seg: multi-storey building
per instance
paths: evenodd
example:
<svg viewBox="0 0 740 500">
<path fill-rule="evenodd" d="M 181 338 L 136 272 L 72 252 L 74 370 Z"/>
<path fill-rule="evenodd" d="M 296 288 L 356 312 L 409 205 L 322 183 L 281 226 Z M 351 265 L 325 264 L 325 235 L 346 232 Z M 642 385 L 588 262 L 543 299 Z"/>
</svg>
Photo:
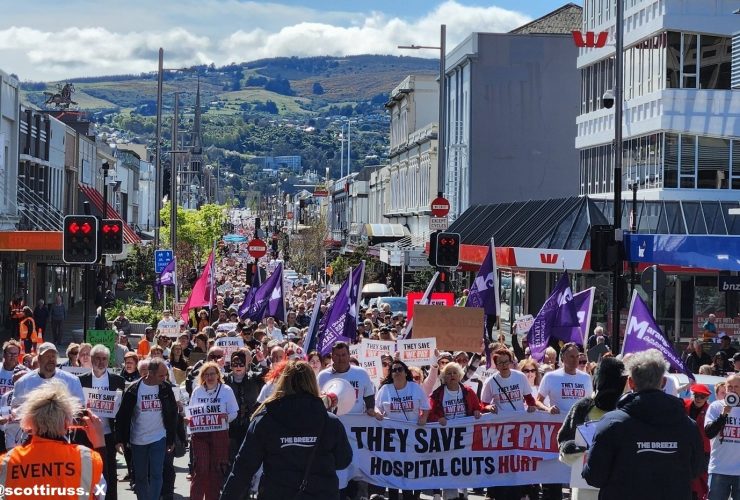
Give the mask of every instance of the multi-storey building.
<svg viewBox="0 0 740 500">
<path fill-rule="evenodd" d="M 731 13 L 739 4 L 732 0 L 718 0 L 714 2 L 643 0 L 625 0 L 624 47 L 623 184 L 625 191 L 631 183 L 638 183 L 640 199 L 689 200 L 737 200 L 740 193 L 740 93 L 731 91 L 732 34 L 737 31 L 740 19 Z M 605 109 L 602 96 L 614 83 L 614 43 L 608 43 L 602 48 L 580 48 L 578 67 L 581 73 L 580 113 L 577 120 L 578 131 L 575 143 L 580 155 L 580 194 L 612 198 L 614 185 L 612 141 L 615 135 L 613 109 Z M 615 29 L 616 1 L 585 0 L 583 31 L 607 32 L 611 41 Z"/>
<path fill-rule="evenodd" d="M 581 8 L 573 4 L 567 4 L 559 9 L 509 33 L 473 33 L 446 55 L 447 102 L 445 132 L 446 157 L 442 190 L 451 203 L 450 220 L 453 220 L 473 205 L 572 195 L 577 193 L 578 172 L 572 167 L 579 160 L 571 141 L 575 133 L 574 121 L 578 113 L 579 75 L 575 67 L 577 52 L 570 32 L 581 27 Z"/>
</svg>

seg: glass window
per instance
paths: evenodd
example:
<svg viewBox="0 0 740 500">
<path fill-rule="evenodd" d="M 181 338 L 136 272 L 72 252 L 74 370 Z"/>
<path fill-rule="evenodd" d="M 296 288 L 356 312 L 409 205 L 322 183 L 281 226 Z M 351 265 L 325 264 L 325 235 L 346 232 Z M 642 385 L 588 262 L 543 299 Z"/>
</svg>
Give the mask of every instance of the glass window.
<svg viewBox="0 0 740 500">
<path fill-rule="evenodd" d="M 664 171 L 663 175 L 664 185 L 667 188 L 674 188 L 678 187 L 677 179 L 678 177 L 678 166 L 679 148 L 678 135 L 671 133 L 665 133 L 665 148 Z"/>
<path fill-rule="evenodd" d="M 696 144 L 696 136 L 686 134 L 682 134 L 680 142 L 680 155 L 681 159 L 680 166 L 680 188 L 695 188 L 695 180 Z"/>
<path fill-rule="evenodd" d="M 700 79 L 699 88 L 706 89 L 730 89 L 731 71 L 731 40 L 727 37 L 720 37 L 702 34 L 700 41 L 701 46 L 700 69 Z"/>
<path fill-rule="evenodd" d="M 740 189 L 740 140 L 733 140 L 732 143 L 732 167 L 731 165 L 732 178 L 731 189 Z"/>
<path fill-rule="evenodd" d="M 728 139 L 706 137 L 700 136 L 698 139 L 698 187 L 705 189 L 724 189 L 728 187 L 729 175 L 730 145 Z"/>
<path fill-rule="evenodd" d="M 682 56 L 683 74 L 682 72 L 683 83 L 682 88 L 696 88 L 697 84 L 697 58 L 698 54 L 697 47 L 697 42 L 698 34 L 683 33 Z"/>
<path fill-rule="evenodd" d="M 667 79 L 666 88 L 680 88 L 680 82 L 681 48 L 681 33 L 672 31 L 667 33 L 666 64 L 666 77 Z"/>
</svg>

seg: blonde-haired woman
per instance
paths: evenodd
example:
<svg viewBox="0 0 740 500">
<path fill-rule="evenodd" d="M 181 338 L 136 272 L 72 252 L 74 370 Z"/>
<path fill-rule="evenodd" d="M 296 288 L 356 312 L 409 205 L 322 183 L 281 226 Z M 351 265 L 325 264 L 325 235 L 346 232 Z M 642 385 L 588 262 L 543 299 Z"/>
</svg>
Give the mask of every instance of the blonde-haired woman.
<svg viewBox="0 0 740 500">
<path fill-rule="evenodd" d="M 310 365 L 304 361 L 288 361 L 277 381 L 273 394 L 255 411 L 247 434 L 222 492 L 222 498 L 239 498 L 248 490 L 254 473 L 263 465 L 263 472 L 258 500 L 296 498 L 300 492 L 303 499 L 320 499 L 333 500 L 339 498 L 339 487 L 336 471 L 346 468 L 351 462 L 352 452 L 344 427 L 335 415 L 328 413 L 319 395 L 319 390 L 316 377 Z"/>
<path fill-rule="evenodd" d="M 91 355 L 92 345 L 88 343 L 81 343 L 79 346 L 78 362 L 81 367 L 92 369 Z"/>
<path fill-rule="evenodd" d="M 202 407 L 211 407 L 218 406 L 219 421 L 224 429 L 200 432 L 191 423 L 192 439 L 191 437 L 193 468 L 190 495 L 190 499 L 218 499 L 221 487 L 228 472 L 229 450 L 228 424 L 236 418 L 239 407 L 232 389 L 224 383 L 219 365 L 211 360 L 203 364 L 198 374 L 199 384 L 194 390 L 189 403 L 189 408 Z M 207 414 L 214 414 L 212 410 Z"/>
<path fill-rule="evenodd" d="M 525 374 L 533 394 L 537 394 L 542 377 L 542 373 L 540 371 L 539 363 L 533 358 L 530 357 L 519 362 L 518 366 L 518 370 Z"/>
</svg>

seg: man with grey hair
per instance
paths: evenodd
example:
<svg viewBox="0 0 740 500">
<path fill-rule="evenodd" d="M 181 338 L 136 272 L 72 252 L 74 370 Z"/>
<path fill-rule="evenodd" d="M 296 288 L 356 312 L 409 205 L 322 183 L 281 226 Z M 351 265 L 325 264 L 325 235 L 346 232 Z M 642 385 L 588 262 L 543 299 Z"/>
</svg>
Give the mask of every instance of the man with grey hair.
<svg viewBox="0 0 740 500">
<path fill-rule="evenodd" d="M 624 396 L 617 404 L 617 409 L 608 413 L 597 423 L 594 436 L 582 475 L 589 484 L 601 489 L 599 496 L 601 500 L 622 499 L 655 499 L 688 500 L 692 498 L 690 483 L 702 470 L 704 463 L 703 445 L 696 423 L 685 414 L 682 400 L 666 394 L 662 390 L 668 365 L 660 352 L 654 348 L 630 356 L 625 363 L 628 374 L 628 387 L 632 392 Z"/>
<path fill-rule="evenodd" d="M 110 352 L 109 348 L 101 344 L 96 344 L 91 350 L 92 372 L 79 377 L 82 387 L 99 391 L 113 392 L 120 391 L 116 397 L 120 398 L 125 386 L 125 380 L 119 375 L 109 372 Z M 104 473 L 108 487 L 106 493 L 106 500 L 117 500 L 116 442 L 115 435 L 116 419 L 98 415 L 101 419 L 103 425 L 105 440 L 105 450 L 100 452 L 103 457 Z M 93 407 L 92 412 L 97 412 Z"/>
</svg>

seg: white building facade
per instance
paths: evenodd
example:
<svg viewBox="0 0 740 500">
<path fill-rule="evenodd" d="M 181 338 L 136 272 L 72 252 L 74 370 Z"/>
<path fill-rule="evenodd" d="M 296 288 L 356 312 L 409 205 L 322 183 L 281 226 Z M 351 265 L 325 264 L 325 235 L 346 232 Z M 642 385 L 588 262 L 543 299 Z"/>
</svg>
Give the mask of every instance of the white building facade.
<svg viewBox="0 0 740 500">
<path fill-rule="evenodd" d="M 625 0 L 624 45 L 623 187 L 637 181 L 640 199 L 691 200 L 736 200 L 740 195 L 740 93 L 732 90 L 733 33 L 737 32 L 740 20 L 733 12 L 739 6 L 736 0 L 699 1 L 695 0 Z M 575 143 L 580 155 L 580 195 L 611 198 L 613 191 L 613 169 L 614 109 L 604 109 L 601 98 L 606 90 L 614 87 L 614 36 L 616 9 L 615 0 L 585 0 L 583 31 L 610 32 L 606 47 L 580 49 L 577 66 L 581 72 L 581 107 L 577 122 L 577 137 Z M 740 71 L 740 63 L 735 62 L 735 79 Z"/>
</svg>

